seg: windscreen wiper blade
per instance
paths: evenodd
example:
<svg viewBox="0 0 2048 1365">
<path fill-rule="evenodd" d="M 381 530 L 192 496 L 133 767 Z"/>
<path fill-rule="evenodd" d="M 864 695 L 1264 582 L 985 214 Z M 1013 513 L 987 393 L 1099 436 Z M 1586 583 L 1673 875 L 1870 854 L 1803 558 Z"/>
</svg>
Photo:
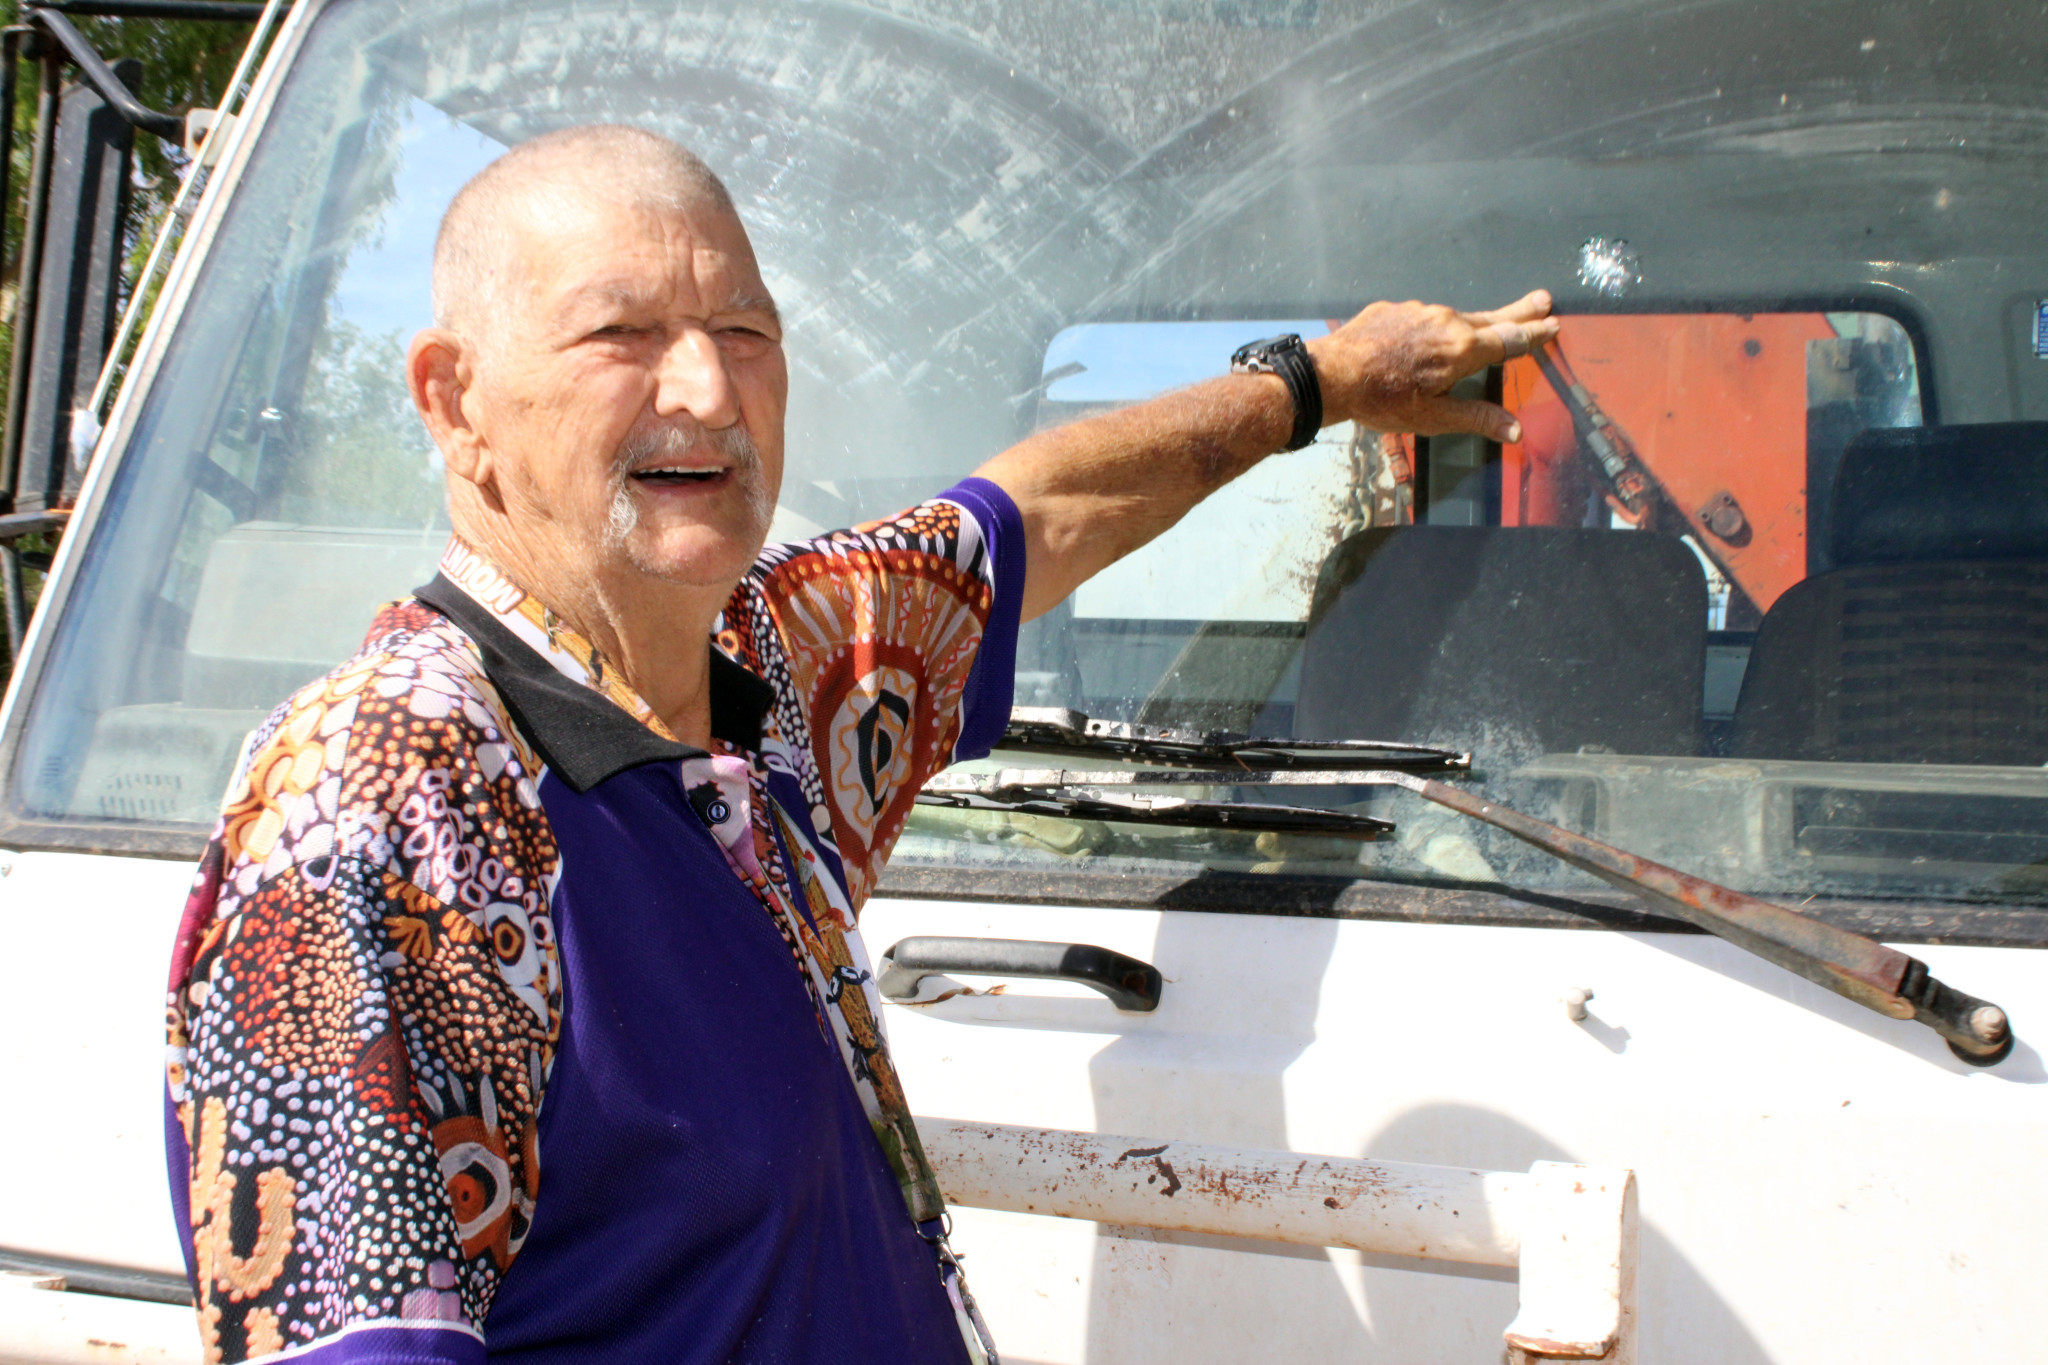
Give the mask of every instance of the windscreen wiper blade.
<svg viewBox="0 0 2048 1365">
<path fill-rule="evenodd" d="M 1369 740 L 1330 740 L 1258 739 L 1228 731 L 1198 731 L 1091 719 L 1082 712 L 1064 708 L 1015 707 L 999 749 L 1057 756 L 1105 758 L 1223 770 L 1463 769 L 1469 767 L 1469 754 L 1432 746 Z"/>
<path fill-rule="evenodd" d="M 1140 794 L 1144 789 L 1194 785 L 1273 786 L 1394 786 L 1489 825 L 1624 890 L 1636 892 L 1673 915 L 1880 1014 L 1919 1022 L 1941 1034 L 1954 1054 L 1972 1065 L 1992 1066 L 2010 1054 L 2016 1040 L 2003 1009 L 1936 981 L 1922 961 L 1865 937 L 1572 832 L 1401 767 L 1255 770 L 1242 766 L 1240 737 L 1175 733 L 1176 754 L 1207 750 L 1203 759 L 1175 758 L 1179 769 L 1085 771 L 1011 768 L 994 773 L 942 773 L 927 784 L 919 802 L 1018 811 L 1054 803 L 1073 818 L 1132 820 L 1131 811 L 1144 807 L 1143 823 L 1221 828 L 1284 828 L 1268 820 L 1344 819 L 1377 825 L 1374 835 L 1391 831 L 1391 823 L 1368 816 L 1310 808 L 1199 801 L 1179 802 Z M 1466 768 L 1466 756 L 1421 746 L 1383 745 L 1382 750 L 1406 753 L 1419 768 L 1424 754 L 1436 755 L 1436 768 Z M 1092 757 L 1133 758 L 1124 736 L 1104 735 L 1100 747 L 1081 748 Z M 1093 723 L 1081 716 L 1082 726 L 1065 726 L 1063 745 L 1088 746 Z M 1042 713 L 1018 708 L 1023 726 Z M 1246 814 L 1230 824 L 1217 816 L 1240 811 Z"/>
<path fill-rule="evenodd" d="M 992 782 L 977 784 L 944 774 L 927 785 L 915 798 L 919 805 L 1184 828 L 1319 835 L 1371 840 L 1393 831 L 1393 822 L 1357 813 L 1284 805 L 1127 794 L 1064 786 L 1004 787 Z"/>
</svg>

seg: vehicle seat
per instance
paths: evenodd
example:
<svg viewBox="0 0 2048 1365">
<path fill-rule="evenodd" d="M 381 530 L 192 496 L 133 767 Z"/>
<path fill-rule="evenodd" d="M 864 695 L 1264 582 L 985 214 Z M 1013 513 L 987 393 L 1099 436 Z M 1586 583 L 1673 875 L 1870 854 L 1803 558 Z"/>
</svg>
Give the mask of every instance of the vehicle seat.
<svg viewBox="0 0 2048 1365">
<path fill-rule="evenodd" d="M 186 642 L 181 700 L 199 707 L 256 707 L 265 711 L 352 655 L 359 647 L 380 603 L 403 597 L 433 577 L 446 539 L 446 532 L 310 526 L 252 521 L 237 525 L 213 544 L 205 564 Z"/>
<path fill-rule="evenodd" d="M 1474 748 L 1513 760 L 1596 745 L 1618 753 L 1688 755 L 1700 752 L 1706 589 L 1698 559 L 1676 538 L 1633 531 L 1421 526 L 1368 529 L 1347 539 L 1327 557 L 1319 574 L 1304 645 L 1295 732 L 1299 737 L 1401 739 Z"/>
<path fill-rule="evenodd" d="M 227 779 L 247 733 L 292 692 L 356 652 L 380 603 L 404 596 L 434 575 L 445 532 L 298 525 L 251 521 L 234 527 L 211 545 L 185 638 L 182 674 L 174 680 L 174 697 L 109 708 L 98 715 L 72 791 L 54 799 L 66 809 L 111 820 L 207 824 L 215 818 Z"/>
<path fill-rule="evenodd" d="M 1731 751 L 1740 756 L 1831 761 L 2038 765 L 2048 761 L 2048 422 L 1865 430 L 1845 450 L 1826 532 L 1835 568 L 1796 585 L 1776 601 L 1763 621 L 1745 673 L 1732 728 Z"/>
</svg>

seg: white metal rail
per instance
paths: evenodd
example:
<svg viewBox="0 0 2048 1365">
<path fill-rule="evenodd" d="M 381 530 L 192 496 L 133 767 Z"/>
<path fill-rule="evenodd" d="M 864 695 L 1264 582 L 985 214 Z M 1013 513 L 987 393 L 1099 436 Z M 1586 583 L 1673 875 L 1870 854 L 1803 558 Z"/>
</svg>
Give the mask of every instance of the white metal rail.
<svg viewBox="0 0 2048 1365">
<path fill-rule="evenodd" d="M 949 1203 L 1186 1232 L 1333 1247 L 1447 1262 L 1518 1267 L 1520 1275 L 1520 1311 L 1504 1333 L 1510 1365 L 1549 1360 L 1593 1360 L 1634 1365 L 1636 1222 L 1634 1176 L 1629 1170 L 1540 1161 L 1524 1174 L 1218 1147 L 1153 1139 L 920 1118 L 917 1125 Z"/>
<path fill-rule="evenodd" d="M 1350 1249 L 1436 1261 L 1519 1267 L 1521 1306 L 1504 1334 L 1509 1365 L 1572 1359 L 1634 1365 L 1636 1222 L 1634 1178 L 1631 1171 L 1541 1161 L 1524 1174 L 1239 1149 L 1057 1130 L 920 1118 L 918 1128 L 949 1201 L 957 1205 L 1094 1220 L 1111 1224 Z M 61 1292 L 61 1284 L 0 1276 L 0 1365 L 72 1365 L 88 1361 L 196 1363 L 199 1352 L 190 1309 Z"/>
<path fill-rule="evenodd" d="M 200 1365 L 202 1355 L 194 1311 L 189 1307 L 65 1291 L 61 1278 L 0 1274 L 0 1365 Z"/>
</svg>

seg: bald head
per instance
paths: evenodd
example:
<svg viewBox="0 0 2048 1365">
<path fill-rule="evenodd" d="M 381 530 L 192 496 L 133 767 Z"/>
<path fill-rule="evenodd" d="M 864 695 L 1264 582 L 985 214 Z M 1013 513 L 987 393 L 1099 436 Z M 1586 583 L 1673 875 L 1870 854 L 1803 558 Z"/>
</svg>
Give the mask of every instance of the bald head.
<svg viewBox="0 0 2048 1365">
<path fill-rule="evenodd" d="M 437 236 L 432 277 L 432 301 L 436 325 L 479 338 L 499 313 L 509 287 L 520 279 L 519 228 L 593 197 L 668 211 L 708 211 L 733 216 L 734 206 L 727 188 L 701 159 L 665 137 L 628 125 L 588 125 L 556 131 L 521 143 L 474 176 L 454 198 L 444 216 Z"/>
<path fill-rule="evenodd" d="M 437 323 L 414 336 L 407 357 L 408 388 L 444 459 L 453 524 L 473 547 L 584 630 L 623 611 L 654 621 L 714 615 L 760 550 L 779 485 L 788 384 L 781 322 L 742 223 L 717 178 L 698 159 L 664 138 L 628 127 L 598 126 L 561 131 L 517 146 L 474 178 L 450 204 L 437 243 L 433 285 Z"/>
</svg>

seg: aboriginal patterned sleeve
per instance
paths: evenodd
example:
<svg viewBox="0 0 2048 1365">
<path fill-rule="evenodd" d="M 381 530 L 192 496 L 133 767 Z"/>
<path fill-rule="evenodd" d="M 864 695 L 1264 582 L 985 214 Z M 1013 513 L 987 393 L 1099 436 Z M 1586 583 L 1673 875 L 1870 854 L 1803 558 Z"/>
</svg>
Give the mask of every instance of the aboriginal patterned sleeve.
<svg viewBox="0 0 2048 1365">
<path fill-rule="evenodd" d="M 1009 495 L 988 480 L 970 477 L 937 498 L 888 519 L 805 542 L 768 547 L 721 622 L 720 645 L 777 686 L 775 725 L 784 741 L 814 760 L 793 765 L 805 786 L 814 828 L 834 842 L 856 908 L 870 892 L 925 780 L 952 761 L 985 755 L 1001 737 L 1011 703 L 1025 564 L 1021 518 Z"/>
<path fill-rule="evenodd" d="M 204 858 L 180 931 L 170 982 L 168 1067 L 172 1180 L 208 1361 L 242 1361 L 286 1350 L 315 1361 L 482 1362 L 481 1322 L 524 1237 L 538 1178 L 533 1126 L 559 1028 L 560 994 L 546 899 L 556 857 L 532 781 L 540 766 L 506 720 L 471 645 L 438 616 L 410 602 L 385 611 L 363 656 L 295 696 L 265 724 Z"/>
</svg>

